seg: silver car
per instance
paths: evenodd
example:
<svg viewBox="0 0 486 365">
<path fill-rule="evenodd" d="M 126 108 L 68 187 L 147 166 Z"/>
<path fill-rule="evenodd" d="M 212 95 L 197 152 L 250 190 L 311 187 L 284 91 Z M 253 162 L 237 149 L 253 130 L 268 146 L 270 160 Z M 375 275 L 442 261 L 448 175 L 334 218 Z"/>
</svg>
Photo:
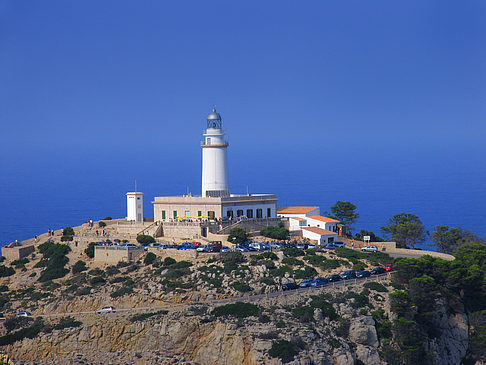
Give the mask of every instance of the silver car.
<svg viewBox="0 0 486 365">
<path fill-rule="evenodd" d="M 365 246 L 361 248 L 361 251 L 364 252 L 377 252 L 378 250 L 377 246 L 375 245 L 367 245 L 369 246 Z"/>
</svg>

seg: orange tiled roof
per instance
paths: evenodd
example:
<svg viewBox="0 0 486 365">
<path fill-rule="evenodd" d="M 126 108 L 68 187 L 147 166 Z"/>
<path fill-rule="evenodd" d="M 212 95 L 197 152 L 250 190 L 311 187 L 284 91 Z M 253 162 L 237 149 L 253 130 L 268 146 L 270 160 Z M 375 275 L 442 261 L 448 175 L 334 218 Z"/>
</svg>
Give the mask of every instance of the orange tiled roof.
<svg viewBox="0 0 486 365">
<path fill-rule="evenodd" d="M 312 207 L 304 206 L 293 206 L 291 207 L 277 207 L 277 213 L 288 214 L 304 214 L 308 212 L 320 208 L 316 206 Z"/>
<path fill-rule="evenodd" d="M 333 232 L 322 228 L 316 227 L 302 227 L 303 230 L 307 230 L 321 235 L 337 235 L 337 232 Z"/>
<path fill-rule="evenodd" d="M 298 217 L 290 217 L 290 219 L 294 219 L 300 221 L 306 221 L 306 219 Z"/>
<path fill-rule="evenodd" d="M 319 216 L 311 216 L 307 218 L 317 220 L 324 222 L 329 223 L 338 223 L 341 221 L 327 217 Z"/>
</svg>

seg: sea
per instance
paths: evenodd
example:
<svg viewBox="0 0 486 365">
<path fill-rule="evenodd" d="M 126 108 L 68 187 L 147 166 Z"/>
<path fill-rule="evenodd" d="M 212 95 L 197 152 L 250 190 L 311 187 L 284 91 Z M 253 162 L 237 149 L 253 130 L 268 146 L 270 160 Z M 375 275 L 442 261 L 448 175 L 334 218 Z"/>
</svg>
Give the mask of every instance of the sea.
<svg viewBox="0 0 486 365">
<path fill-rule="evenodd" d="M 391 144 L 372 147 L 365 145 L 302 146 L 298 148 L 280 145 L 269 148 L 262 145 L 240 145 L 236 144 L 228 149 L 230 189 L 234 193 L 276 193 L 280 206 L 319 206 L 323 216 L 337 200 L 354 202 L 360 215 L 354 230 L 365 229 L 382 236 L 381 229 L 393 215 L 405 212 L 417 215 L 430 233 L 438 224 L 466 229 L 486 239 L 486 175 L 484 151 L 476 146 L 409 146 L 398 147 Z M 137 190 L 144 193 L 144 217 L 153 217 L 152 201 L 154 196 L 193 194 L 200 194 L 201 158 L 200 147 L 196 144 L 175 150 L 154 145 L 136 149 L 112 146 L 81 149 L 55 148 L 38 150 L 21 148 L 15 154 L 1 159 L 2 175 L 0 181 L 0 245 L 33 237 L 48 230 L 79 225 L 89 219 L 97 220 L 105 217 L 122 218 L 126 216 L 126 192 Z M 431 243 L 429 239 L 420 246 L 429 249 Z"/>
</svg>

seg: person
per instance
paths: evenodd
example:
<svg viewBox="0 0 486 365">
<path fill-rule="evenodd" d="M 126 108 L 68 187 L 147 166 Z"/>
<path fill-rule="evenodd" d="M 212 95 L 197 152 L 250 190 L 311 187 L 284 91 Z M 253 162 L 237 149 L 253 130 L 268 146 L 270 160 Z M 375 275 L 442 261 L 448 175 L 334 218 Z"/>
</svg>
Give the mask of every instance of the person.
<svg viewBox="0 0 486 365">
<path fill-rule="evenodd" d="M 96 232 L 96 237 L 100 236 L 99 235 L 99 231 L 98 230 L 94 231 Z"/>
<path fill-rule="evenodd" d="M 355 244 L 354 246 L 354 242 L 353 240 L 351 244 L 352 250 L 354 250 Z"/>
<path fill-rule="evenodd" d="M 52 230 L 48 229 L 48 234 L 49 238 L 51 235 L 51 231 Z"/>
</svg>

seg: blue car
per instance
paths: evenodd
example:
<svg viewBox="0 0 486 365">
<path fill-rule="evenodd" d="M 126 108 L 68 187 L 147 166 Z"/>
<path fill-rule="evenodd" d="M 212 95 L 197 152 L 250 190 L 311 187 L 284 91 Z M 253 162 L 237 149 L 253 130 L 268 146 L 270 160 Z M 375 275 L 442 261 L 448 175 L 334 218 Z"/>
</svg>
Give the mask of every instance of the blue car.
<svg viewBox="0 0 486 365">
<path fill-rule="evenodd" d="M 312 281 L 311 286 L 316 287 L 328 284 L 329 282 L 329 280 L 327 278 L 319 277 L 318 278 Z"/>
<path fill-rule="evenodd" d="M 305 279 L 307 280 L 303 280 L 299 285 L 299 287 L 304 288 L 304 287 L 308 287 L 312 286 L 312 282 L 315 280 L 309 279 Z"/>
</svg>

